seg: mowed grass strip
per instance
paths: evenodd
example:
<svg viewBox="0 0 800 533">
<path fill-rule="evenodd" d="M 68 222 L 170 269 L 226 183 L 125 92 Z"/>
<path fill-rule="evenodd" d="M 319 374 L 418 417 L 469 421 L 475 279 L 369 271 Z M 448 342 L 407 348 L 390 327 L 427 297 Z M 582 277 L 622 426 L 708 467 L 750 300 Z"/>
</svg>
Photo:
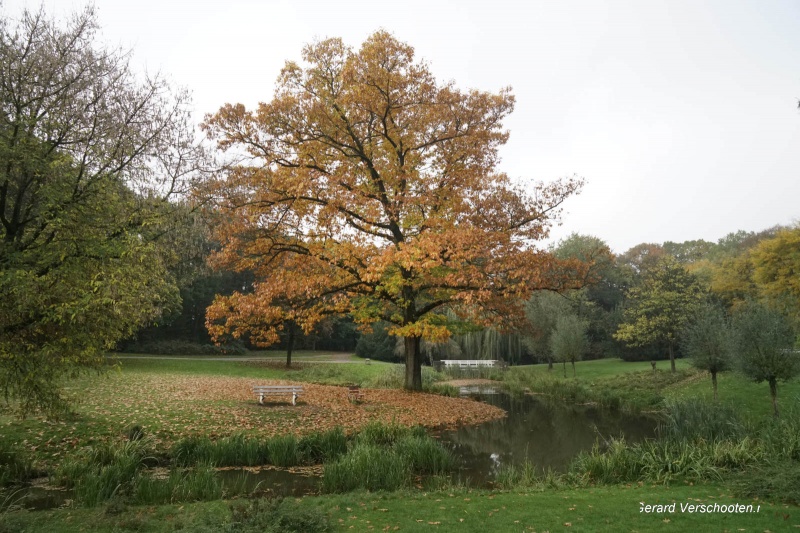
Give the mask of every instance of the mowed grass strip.
<svg viewBox="0 0 800 533">
<path fill-rule="evenodd" d="M 293 500 L 300 508 L 321 509 L 329 518 L 333 531 L 367 532 L 371 531 L 506 532 L 526 532 L 565 531 L 611 533 L 623 532 L 746 531 L 796 531 L 800 526 L 800 509 L 793 507 L 734 497 L 725 489 L 717 485 L 689 486 L 638 486 L 634 485 L 577 490 L 558 490 L 543 492 L 509 492 L 493 493 L 480 491 L 365 493 L 307 497 Z M 227 531 L 231 520 L 230 503 L 215 501 L 191 504 L 115 508 L 113 513 L 105 509 L 74 509 L 40 512 L 12 512 L 6 514 L 6 528 L 33 533 L 57 531 L 64 533 L 81 532 L 103 533 L 124 530 L 159 533 L 181 529 L 188 531 Z M 753 504 L 753 513 L 681 512 L 681 505 L 710 505 Z M 640 512 L 643 503 L 647 505 L 675 505 L 675 512 L 663 511 Z"/>
<path fill-rule="evenodd" d="M 734 497 L 719 485 L 671 487 L 658 486 L 606 487 L 590 489 L 519 493 L 494 493 L 461 491 L 424 493 L 395 493 L 383 496 L 366 493 L 357 493 L 308 499 L 307 503 L 327 507 L 338 531 L 376 531 L 501 532 L 542 532 L 549 531 L 616 532 L 753 531 L 790 531 L 800 527 L 800 508 Z M 734 504 L 753 505 L 753 513 L 708 513 L 681 511 L 682 505 Z M 651 505 L 675 503 L 675 512 L 640 512 L 642 502 Z"/>
</svg>

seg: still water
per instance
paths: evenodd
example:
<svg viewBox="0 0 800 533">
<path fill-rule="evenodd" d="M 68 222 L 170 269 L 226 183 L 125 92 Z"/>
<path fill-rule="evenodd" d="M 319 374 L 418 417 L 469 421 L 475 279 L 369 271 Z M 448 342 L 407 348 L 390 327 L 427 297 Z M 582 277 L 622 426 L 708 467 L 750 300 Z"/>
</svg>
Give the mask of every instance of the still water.
<svg viewBox="0 0 800 533">
<path fill-rule="evenodd" d="M 507 418 L 436 434 L 458 457 L 460 478 L 476 486 L 484 486 L 493 479 L 500 466 L 509 464 L 518 465 L 528 461 L 542 471 L 550 469 L 563 473 L 579 452 L 591 450 L 595 442 L 603 443 L 614 437 L 623 437 L 631 443 L 655 436 L 656 422 L 653 418 L 602 409 L 592 406 L 573 406 L 546 400 L 536 396 L 527 395 L 517 398 L 489 389 L 487 395 L 465 390 L 472 397 L 507 410 Z"/>
</svg>

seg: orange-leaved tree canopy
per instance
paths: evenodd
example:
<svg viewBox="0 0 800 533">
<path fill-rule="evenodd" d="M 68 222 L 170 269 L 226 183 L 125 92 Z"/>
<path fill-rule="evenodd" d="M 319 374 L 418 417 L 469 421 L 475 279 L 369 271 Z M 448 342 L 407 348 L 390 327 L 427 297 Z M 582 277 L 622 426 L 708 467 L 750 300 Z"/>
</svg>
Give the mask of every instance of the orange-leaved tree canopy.
<svg viewBox="0 0 800 533">
<path fill-rule="evenodd" d="M 207 325 L 213 337 L 246 335 L 259 346 L 275 342 L 282 324 L 292 320 L 308 331 L 327 314 L 349 313 L 360 325 L 382 320 L 392 324 L 391 333 L 404 338 L 406 359 L 405 388 L 421 390 L 420 339 L 443 340 L 449 335 L 446 308 L 476 323 L 495 323 L 523 317 L 524 300 L 533 289 L 569 289 L 585 273 L 577 260 L 560 261 L 534 245 L 546 237 L 563 201 L 580 188 L 580 180 L 573 179 L 522 189 L 497 170 L 498 148 L 508 140 L 501 121 L 513 110 L 514 98 L 507 88 L 496 94 L 474 90 L 463 92 L 450 83 L 437 82 L 424 62 L 414 61 L 413 49 L 382 30 L 371 35 L 356 53 L 339 39 L 328 39 L 303 48 L 304 66 L 288 61 L 279 77 L 274 99 L 249 112 L 242 104 L 226 105 L 203 123 L 208 136 L 239 159 L 208 184 L 224 215 L 217 227 L 221 248 L 212 260 L 221 268 L 253 271 L 256 280 L 252 292 L 217 298 L 207 312 Z"/>
</svg>

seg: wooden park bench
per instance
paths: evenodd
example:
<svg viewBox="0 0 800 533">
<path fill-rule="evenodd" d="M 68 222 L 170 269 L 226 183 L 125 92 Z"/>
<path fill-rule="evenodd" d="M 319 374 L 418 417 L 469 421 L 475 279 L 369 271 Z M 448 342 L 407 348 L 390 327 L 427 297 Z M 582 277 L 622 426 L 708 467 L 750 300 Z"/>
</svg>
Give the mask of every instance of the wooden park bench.
<svg viewBox="0 0 800 533">
<path fill-rule="evenodd" d="M 296 405 L 296 400 L 299 395 L 303 394 L 303 390 L 302 386 L 292 385 L 255 385 L 251 388 L 259 400 L 259 404 L 264 405 L 264 396 L 291 394 L 292 398 L 292 405 Z"/>
<path fill-rule="evenodd" d="M 362 401 L 364 398 L 364 392 L 360 388 L 360 386 L 356 385 L 349 385 L 348 388 L 348 399 L 352 402 Z"/>
</svg>

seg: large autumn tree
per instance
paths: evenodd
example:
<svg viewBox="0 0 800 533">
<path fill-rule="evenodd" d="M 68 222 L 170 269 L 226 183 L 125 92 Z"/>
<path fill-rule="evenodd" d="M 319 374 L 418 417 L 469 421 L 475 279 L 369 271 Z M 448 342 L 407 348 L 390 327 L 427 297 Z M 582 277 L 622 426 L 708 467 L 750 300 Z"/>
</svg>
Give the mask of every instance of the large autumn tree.
<svg viewBox="0 0 800 533">
<path fill-rule="evenodd" d="M 582 275 L 578 261 L 559 261 L 534 245 L 547 235 L 563 201 L 578 190 L 581 182 L 572 179 L 523 189 L 497 170 L 499 148 L 509 138 L 501 123 L 512 110 L 515 101 L 508 88 L 496 93 L 458 90 L 453 83 L 439 83 L 424 62 L 415 61 L 413 49 L 382 30 L 370 36 L 356 52 L 338 39 L 329 39 L 304 47 L 302 65 L 289 61 L 280 74 L 273 100 L 249 111 L 241 104 L 224 106 L 204 123 L 207 133 L 222 148 L 242 158 L 210 186 L 225 214 L 217 228 L 223 247 L 213 260 L 222 268 L 253 270 L 257 280 L 253 293 L 221 297 L 208 309 L 207 322 L 212 335 L 248 335 L 253 343 L 274 343 L 282 323 L 291 320 L 308 330 L 326 314 L 349 313 L 362 325 L 381 320 L 389 324 L 391 334 L 404 338 L 407 389 L 421 389 L 420 339 L 443 340 L 449 336 L 446 308 L 480 325 L 523 316 L 524 301 L 531 290 L 565 288 Z"/>
</svg>

